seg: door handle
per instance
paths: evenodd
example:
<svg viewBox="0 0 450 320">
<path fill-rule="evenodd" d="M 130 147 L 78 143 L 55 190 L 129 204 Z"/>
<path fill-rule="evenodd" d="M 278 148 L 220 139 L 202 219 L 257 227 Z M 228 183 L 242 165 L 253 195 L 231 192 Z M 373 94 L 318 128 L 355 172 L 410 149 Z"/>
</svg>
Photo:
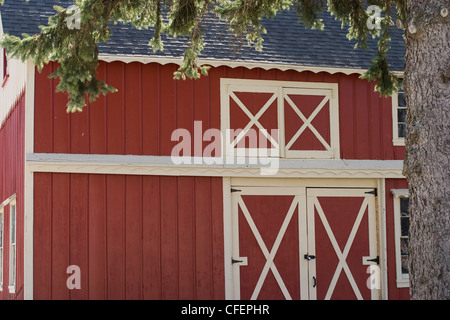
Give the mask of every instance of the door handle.
<svg viewBox="0 0 450 320">
<path fill-rule="evenodd" d="M 305 254 L 304 257 L 304 259 L 309 260 L 307 261 L 313 260 L 317 257 L 314 255 Z"/>
<path fill-rule="evenodd" d="M 313 276 L 313 288 L 315 288 L 317 284 L 317 281 L 315 276 Z"/>
</svg>

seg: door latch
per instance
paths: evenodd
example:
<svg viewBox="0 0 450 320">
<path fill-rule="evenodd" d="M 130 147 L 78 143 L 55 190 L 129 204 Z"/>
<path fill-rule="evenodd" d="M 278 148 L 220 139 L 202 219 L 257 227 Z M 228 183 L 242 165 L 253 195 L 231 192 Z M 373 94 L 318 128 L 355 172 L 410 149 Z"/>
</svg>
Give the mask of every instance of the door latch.
<svg viewBox="0 0 450 320">
<path fill-rule="evenodd" d="M 313 260 L 317 257 L 314 255 L 305 254 L 304 257 L 304 259 L 309 260 L 307 261 Z"/>
</svg>

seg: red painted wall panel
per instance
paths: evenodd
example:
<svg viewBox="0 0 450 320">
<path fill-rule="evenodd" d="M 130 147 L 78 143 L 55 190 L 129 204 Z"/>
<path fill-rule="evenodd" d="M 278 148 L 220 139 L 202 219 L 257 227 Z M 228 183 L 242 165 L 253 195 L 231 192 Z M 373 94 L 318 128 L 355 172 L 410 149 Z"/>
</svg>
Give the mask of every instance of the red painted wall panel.
<svg viewBox="0 0 450 320">
<path fill-rule="evenodd" d="M 24 127 L 25 119 L 24 115 L 25 109 L 25 92 L 23 92 L 16 102 L 10 113 L 3 123 L 0 128 L 0 203 L 1 203 L 16 193 L 16 280 L 15 293 L 10 294 L 8 289 L 9 279 L 9 265 L 10 251 L 9 247 L 10 241 L 10 214 L 9 205 L 4 207 L 4 228 L 3 251 L 3 289 L 0 293 L 0 300 L 15 299 L 23 299 L 23 276 L 24 261 L 23 257 L 24 249 L 24 172 L 25 168 L 24 163 L 25 158 L 24 153 Z"/>
<path fill-rule="evenodd" d="M 210 128 L 220 128 L 220 78 L 233 78 L 339 83 L 340 137 L 341 159 L 402 160 L 405 155 L 404 147 L 394 147 L 392 141 L 392 114 L 391 99 L 381 98 L 374 91 L 374 83 L 359 79 L 358 75 L 353 75 L 271 70 L 220 67 L 211 69 L 208 76 L 194 81 L 190 80 L 182 81 L 173 80 L 173 72 L 177 69 L 173 63 L 168 65 L 114 62 L 110 63 L 101 62 L 98 71 L 99 77 L 116 87 L 118 91 L 89 104 L 85 112 L 67 115 L 65 111 L 66 98 L 64 94 L 53 92 L 57 81 L 47 79 L 48 74 L 55 70 L 56 64 L 48 64 L 41 73 L 36 74 L 35 152 L 155 155 L 170 155 L 173 147 L 179 142 L 170 140 L 174 129 L 183 128 L 187 129 L 193 134 L 193 121 L 202 121 L 203 132 Z M 199 155 L 199 150 L 192 150 L 192 154 Z M 204 142 L 203 148 L 210 143 Z"/>
<path fill-rule="evenodd" d="M 35 182 L 34 283 L 34 298 L 41 299 L 224 299 L 223 224 L 222 182 L 220 178 L 171 177 L 35 173 Z M 65 284 L 69 276 L 66 272 L 68 265 L 78 265 L 81 270 L 81 290 L 69 290 Z"/>
</svg>

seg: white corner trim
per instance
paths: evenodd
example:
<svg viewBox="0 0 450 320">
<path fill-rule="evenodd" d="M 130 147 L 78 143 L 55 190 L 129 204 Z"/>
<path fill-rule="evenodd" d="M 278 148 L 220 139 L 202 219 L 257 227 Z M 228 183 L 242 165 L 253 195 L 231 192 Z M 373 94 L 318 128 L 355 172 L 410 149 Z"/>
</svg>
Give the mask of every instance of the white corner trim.
<svg viewBox="0 0 450 320">
<path fill-rule="evenodd" d="M 32 171 L 25 165 L 25 170 L 24 177 L 25 181 L 24 194 L 24 300 L 33 300 L 33 290 L 34 286 L 33 273 L 33 253 L 33 230 L 34 218 L 33 214 L 34 206 L 34 176 Z M 34 152 L 34 117 L 35 85 L 35 66 L 31 61 L 27 61 L 26 66 L 27 73 L 26 80 L 25 107 L 25 154 L 29 154 Z"/>
<path fill-rule="evenodd" d="M 257 164 L 235 164 L 234 159 L 185 157 L 182 164 L 175 165 L 170 156 L 148 156 L 112 155 L 63 154 L 26 154 L 26 169 L 32 172 L 54 172 L 77 173 L 104 174 L 151 175 L 176 176 L 205 176 L 228 177 L 261 177 L 261 166 Z M 403 161 L 361 160 L 308 160 L 276 159 L 280 167 L 269 177 L 300 178 L 402 178 Z"/>
<path fill-rule="evenodd" d="M 231 60 L 207 59 L 199 59 L 198 63 L 201 65 L 208 65 L 215 67 L 227 66 L 232 68 L 243 67 L 250 69 L 259 68 L 266 70 L 275 69 L 282 70 L 280 71 L 292 70 L 300 72 L 306 71 L 310 71 L 314 73 L 325 72 L 332 74 L 339 73 L 343 73 L 347 75 L 354 74 L 363 74 L 368 70 L 357 68 L 348 68 L 312 66 L 297 65 L 293 64 L 245 60 L 247 61 Z M 107 62 L 119 61 L 124 63 L 139 62 L 146 64 L 151 63 L 158 63 L 163 65 L 168 64 L 173 64 L 182 65 L 182 58 L 154 56 L 128 55 L 99 54 L 99 60 Z"/>
<path fill-rule="evenodd" d="M 377 187 L 379 196 L 377 197 L 378 213 L 378 228 L 379 250 L 381 273 L 381 300 L 388 300 L 389 294 L 388 290 L 387 255 L 388 251 L 387 249 L 387 245 L 386 220 L 386 179 L 377 179 Z"/>
</svg>

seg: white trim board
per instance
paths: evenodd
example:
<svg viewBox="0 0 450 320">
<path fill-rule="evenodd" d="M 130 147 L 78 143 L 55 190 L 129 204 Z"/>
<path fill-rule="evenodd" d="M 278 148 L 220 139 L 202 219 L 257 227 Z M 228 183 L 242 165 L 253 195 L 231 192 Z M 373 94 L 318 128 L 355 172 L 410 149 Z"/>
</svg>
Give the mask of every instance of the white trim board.
<svg viewBox="0 0 450 320">
<path fill-rule="evenodd" d="M 26 169 L 35 172 L 53 172 L 76 173 L 105 174 L 150 175 L 179 176 L 205 176 L 228 177 L 260 177 L 262 170 L 258 164 L 236 164 L 231 158 L 229 162 L 220 158 L 205 158 L 185 157 L 182 165 L 175 165 L 170 156 L 148 156 L 112 155 L 63 154 L 39 154 L 26 154 Z M 402 178 L 403 161 L 397 160 L 307 160 L 277 159 L 279 163 L 279 169 L 268 177 L 289 178 Z M 208 164 L 206 163 L 222 162 L 223 164 Z"/>
<path fill-rule="evenodd" d="M 24 274 L 24 300 L 33 300 L 34 281 L 33 274 L 34 263 L 33 257 L 34 253 L 33 249 L 34 213 L 34 176 L 32 171 L 25 165 L 25 172 L 24 177 L 25 181 L 24 194 Z M 30 59 L 26 64 L 27 75 L 26 80 L 25 107 L 25 143 L 24 150 L 25 154 L 34 152 L 34 124 L 35 80 L 35 65 Z"/>
<path fill-rule="evenodd" d="M 297 71 L 299 72 L 310 71 L 314 73 L 325 72 L 332 74 L 341 73 L 348 75 L 353 74 L 364 74 L 368 69 L 354 68 L 328 67 L 326 66 L 309 66 L 284 63 L 276 63 L 265 61 L 254 61 L 248 60 L 244 61 L 240 60 L 226 60 L 214 59 L 208 58 L 210 59 L 198 59 L 198 65 L 208 65 L 214 67 L 226 66 L 232 68 L 242 67 L 250 69 L 259 68 L 266 70 L 277 69 L 282 71 L 291 70 Z M 164 65 L 169 64 L 173 64 L 182 65 L 182 58 L 171 57 L 132 55 L 99 54 L 99 60 L 109 62 L 119 61 L 125 63 L 138 62 L 146 64 L 151 63 L 156 63 Z M 395 71 L 395 75 L 401 75 L 404 73 Z"/>
<path fill-rule="evenodd" d="M 1 203 L 0 204 L 0 209 L 1 209 L 8 205 L 12 202 L 15 201 L 16 197 L 16 194 L 14 194 L 12 195 L 6 199 Z"/>
</svg>

